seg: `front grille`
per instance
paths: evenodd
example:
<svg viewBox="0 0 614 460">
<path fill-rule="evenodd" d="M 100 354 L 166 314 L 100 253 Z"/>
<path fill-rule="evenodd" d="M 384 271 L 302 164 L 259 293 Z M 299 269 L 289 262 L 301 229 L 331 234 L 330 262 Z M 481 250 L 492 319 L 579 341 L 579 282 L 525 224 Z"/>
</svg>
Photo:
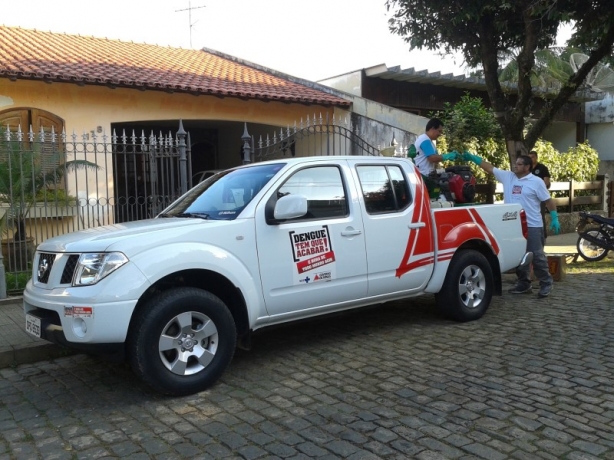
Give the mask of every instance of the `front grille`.
<svg viewBox="0 0 614 460">
<path fill-rule="evenodd" d="M 47 283 L 55 260 L 56 254 L 46 253 L 40 253 L 38 264 L 37 273 L 37 280 L 42 283 L 46 284 Z"/>
<path fill-rule="evenodd" d="M 61 279 L 60 284 L 67 284 L 72 283 L 73 275 L 78 262 L 80 256 L 77 254 L 71 254 L 68 258 L 63 270 Z"/>
</svg>

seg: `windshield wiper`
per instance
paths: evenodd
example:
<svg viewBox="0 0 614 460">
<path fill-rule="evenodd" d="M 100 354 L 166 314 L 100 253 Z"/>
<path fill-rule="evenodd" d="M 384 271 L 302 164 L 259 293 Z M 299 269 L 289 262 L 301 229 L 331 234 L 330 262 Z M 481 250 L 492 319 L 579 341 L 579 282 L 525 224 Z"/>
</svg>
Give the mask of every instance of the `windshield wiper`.
<svg viewBox="0 0 614 460">
<path fill-rule="evenodd" d="M 197 213 L 182 213 L 174 215 L 169 215 L 169 217 L 192 218 L 193 217 L 204 219 L 209 219 L 209 214 L 205 213 L 201 213 L 195 212 Z"/>
</svg>

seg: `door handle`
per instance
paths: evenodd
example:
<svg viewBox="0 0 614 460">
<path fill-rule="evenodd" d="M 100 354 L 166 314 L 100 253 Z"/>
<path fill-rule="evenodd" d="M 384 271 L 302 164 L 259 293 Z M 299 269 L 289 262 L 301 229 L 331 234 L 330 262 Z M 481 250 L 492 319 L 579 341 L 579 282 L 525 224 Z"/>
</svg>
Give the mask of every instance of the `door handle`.
<svg viewBox="0 0 614 460">
<path fill-rule="evenodd" d="M 359 235 L 363 232 L 361 230 L 357 230 L 351 229 L 353 230 L 346 230 L 341 232 L 341 235 L 347 237 Z"/>
<path fill-rule="evenodd" d="M 411 229 L 422 228 L 426 226 L 426 223 L 424 222 L 418 222 L 416 223 L 412 223 L 408 224 L 408 228 Z"/>
</svg>

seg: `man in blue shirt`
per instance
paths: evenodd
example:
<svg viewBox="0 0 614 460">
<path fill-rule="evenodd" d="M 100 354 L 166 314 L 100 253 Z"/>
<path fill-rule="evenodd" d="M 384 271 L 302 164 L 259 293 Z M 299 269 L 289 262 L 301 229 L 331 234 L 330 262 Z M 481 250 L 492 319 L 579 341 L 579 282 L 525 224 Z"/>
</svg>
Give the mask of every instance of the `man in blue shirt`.
<svg viewBox="0 0 614 460">
<path fill-rule="evenodd" d="M 437 118 L 432 118 L 427 123 L 425 133 L 419 136 L 416 140 L 414 144 L 416 148 L 417 154 L 414 159 L 415 165 L 423 176 L 428 176 L 431 172 L 435 170 L 436 164 L 442 161 L 451 160 L 455 160 L 458 154 L 455 152 L 439 154 L 433 143 L 443 134 L 443 122 Z"/>
</svg>

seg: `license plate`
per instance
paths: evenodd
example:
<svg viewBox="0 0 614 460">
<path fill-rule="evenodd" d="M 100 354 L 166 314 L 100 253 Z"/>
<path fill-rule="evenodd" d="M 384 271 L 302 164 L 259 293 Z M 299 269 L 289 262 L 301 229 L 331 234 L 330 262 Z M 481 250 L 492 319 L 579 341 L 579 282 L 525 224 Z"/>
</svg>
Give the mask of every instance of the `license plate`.
<svg viewBox="0 0 614 460">
<path fill-rule="evenodd" d="M 41 321 L 39 318 L 26 314 L 26 332 L 27 332 L 37 337 L 41 338 Z"/>
</svg>

